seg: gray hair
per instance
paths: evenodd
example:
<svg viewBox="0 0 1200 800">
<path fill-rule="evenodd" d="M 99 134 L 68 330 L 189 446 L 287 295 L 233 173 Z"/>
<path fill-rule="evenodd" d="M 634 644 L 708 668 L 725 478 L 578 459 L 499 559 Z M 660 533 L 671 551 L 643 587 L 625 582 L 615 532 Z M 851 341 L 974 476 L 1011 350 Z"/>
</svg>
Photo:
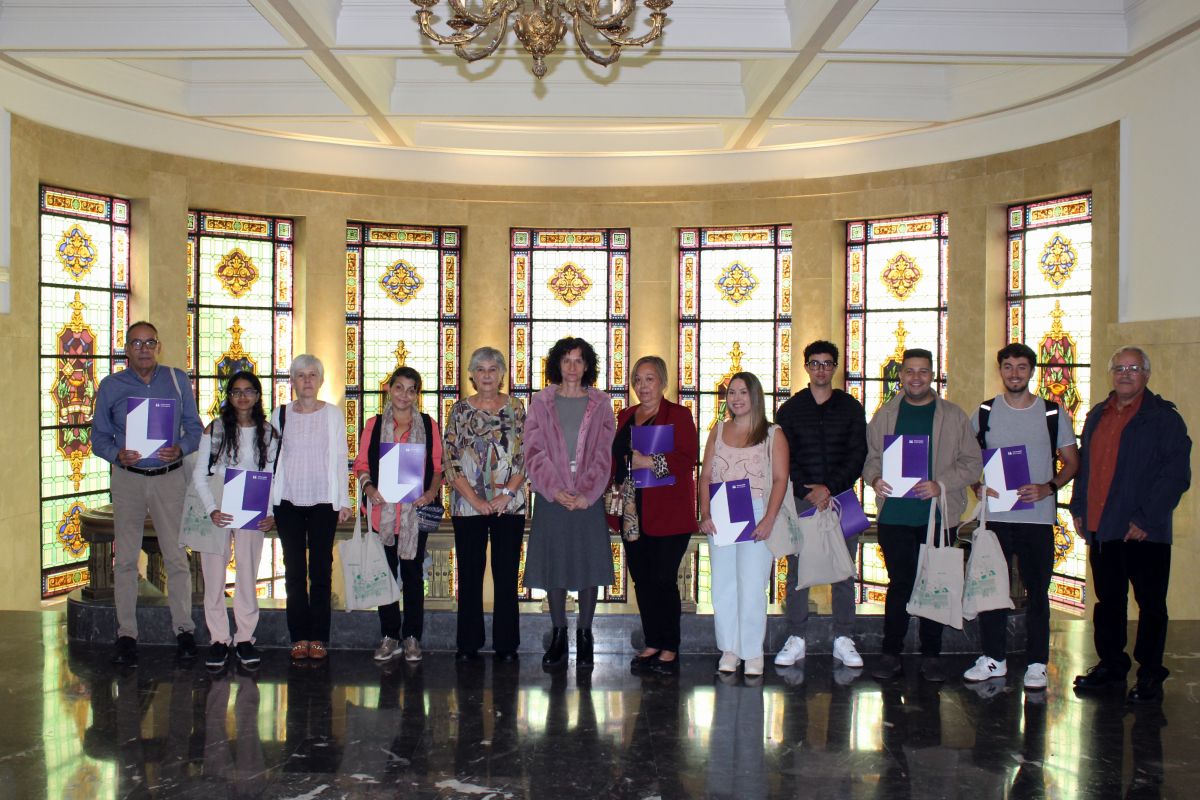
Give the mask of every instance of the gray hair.
<svg viewBox="0 0 1200 800">
<path fill-rule="evenodd" d="M 1108 365 L 1110 372 L 1116 364 L 1117 359 L 1122 355 L 1126 353 L 1134 353 L 1140 358 L 1144 370 L 1148 375 L 1151 371 L 1151 361 L 1148 355 L 1142 348 L 1131 345 L 1127 345 L 1119 348 L 1110 357 Z"/>
<path fill-rule="evenodd" d="M 302 370 L 311 369 L 315 369 L 319 379 L 323 384 L 324 378 L 324 368 L 322 363 L 316 356 L 309 354 L 302 354 L 294 358 L 289 368 L 289 376 L 294 381 L 298 372 Z"/>
<path fill-rule="evenodd" d="M 497 365 L 499 372 L 503 375 L 506 371 L 506 361 L 504 356 L 498 349 L 487 346 L 475 349 L 469 359 L 468 373 L 474 372 L 477 369 L 485 362 L 493 362 Z"/>
<path fill-rule="evenodd" d="M 648 355 L 640 358 L 634 364 L 633 372 L 635 376 L 640 367 L 647 364 L 652 365 L 657 373 L 664 388 L 668 385 L 668 375 L 667 366 L 665 360 L 656 355 Z"/>
</svg>

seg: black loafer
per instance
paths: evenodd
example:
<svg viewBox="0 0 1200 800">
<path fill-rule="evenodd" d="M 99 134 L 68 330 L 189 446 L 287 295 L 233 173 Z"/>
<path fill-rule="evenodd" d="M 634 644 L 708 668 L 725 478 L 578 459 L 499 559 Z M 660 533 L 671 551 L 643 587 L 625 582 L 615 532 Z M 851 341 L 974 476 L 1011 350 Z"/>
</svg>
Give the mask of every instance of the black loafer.
<svg viewBox="0 0 1200 800">
<path fill-rule="evenodd" d="M 1117 671 L 1103 664 L 1098 664 L 1090 668 L 1085 674 L 1074 677 L 1074 689 L 1081 691 L 1100 691 L 1119 686 L 1124 689 L 1126 682 L 1126 673 Z"/>
<path fill-rule="evenodd" d="M 876 679 L 885 681 L 894 679 L 903 674 L 903 666 L 900 656 L 892 654 L 884 654 L 876 667 L 871 673 Z"/>
<path fill-rule="evenodd" d="M 1128 694 L 1127 701 L 1132 704 L 1146 704 L 1161 703 L 1163 699 L 1163 678 L 1153 678 L 1145 679 L 1139 678 L 1135 686 Z"/>
</svg>

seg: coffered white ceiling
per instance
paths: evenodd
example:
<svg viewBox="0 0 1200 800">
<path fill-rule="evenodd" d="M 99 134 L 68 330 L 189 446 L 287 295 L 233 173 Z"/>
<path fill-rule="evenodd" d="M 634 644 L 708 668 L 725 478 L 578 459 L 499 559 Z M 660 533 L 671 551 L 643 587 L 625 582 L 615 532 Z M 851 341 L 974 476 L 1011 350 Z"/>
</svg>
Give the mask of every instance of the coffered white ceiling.
<svg viewBox="0 0 1200 800">
<path fill-rule="evenodd" d="M 18 71 L 40 83 L 120 107 L 213 125 L 285 137 L 385 147 L 481 154 L 612 154 L 691 153 L 810 147 L 893 135 L 1010 111 L 1086 87 L 1200 27 L 1200 0 L 676 0 L 662 41 L 646 52 L 630 50 L 609 70 L 581 60 L 568 37 L 566 53 L 549 59 L 550 72 L 540 83 L 530 74 L 528 57 L 511 42 L 496 56 L 470 66 L 421 39 L 410 0 L 0 0 L 0 70 Z"/>
</svg>

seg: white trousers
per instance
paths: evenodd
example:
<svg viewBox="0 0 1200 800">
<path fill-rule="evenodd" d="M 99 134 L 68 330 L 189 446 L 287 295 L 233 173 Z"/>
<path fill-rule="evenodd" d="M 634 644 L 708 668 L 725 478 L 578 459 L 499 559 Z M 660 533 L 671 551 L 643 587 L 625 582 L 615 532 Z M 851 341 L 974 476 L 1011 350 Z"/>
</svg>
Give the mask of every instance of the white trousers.
<svg viewBox="0 0 1200 800">
<path fill-rule="evenodd" d="M 716 547 L 709 536 L 709 547 L 711 574 L 711 592 L 717 648 L 724 652 L 734 652 L 739 658 L 744 660 L 763 656 L 767 619 L 767 591 L 771 576 L 774 559 L 765 542 L 746 542 Z"/>
<path fill-rule="evenodd" d="M 245 641 L 254 642 L 254 633 L 260 615 L 256 592 L 256 579 L 264 541 L 264 532 L 238 529 L 232 532 L 236 563 L 233 611 L 236 628 L 236 639 L 231 639 L 225 596 L 226 569 L 229 562 L 229 541 L 231 532 L 226 531 L 225 554 L 199 553 L 204 580 L 204 611 L 211 642 L 233 644 Z"/>
</svg>

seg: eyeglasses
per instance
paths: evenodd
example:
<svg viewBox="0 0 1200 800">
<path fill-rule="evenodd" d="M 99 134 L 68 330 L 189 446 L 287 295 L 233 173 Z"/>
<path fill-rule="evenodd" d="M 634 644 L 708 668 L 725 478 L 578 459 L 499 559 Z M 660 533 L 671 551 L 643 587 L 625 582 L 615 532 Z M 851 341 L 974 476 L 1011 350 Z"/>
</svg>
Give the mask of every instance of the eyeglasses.
<svg viewBox="0 0 1200 800">
<path fill-rule="evenodd" d="M 132 349 L 156 349 L 160 341 L 155 338 L 144 339 L 135 338 L 128 341 L 128 347 Z"/>
<path fill-rule="evenodd" d="M 1112 373 L 1119 374 L 1129 373 L 1136 375 L 1149 371 L 1142 365 L 1134 365 L 1116 365 L 1110 368 Z"/>
<path fill-rule="evenodd" d="M 837 361 L 807 360 L 805 363 L 807 367 L 814 370 L 823 369 L 831 370 L 837 367 Z"/>
<path fill-rule="evenodd" d="M 248 398 L 252 399 L 259 396 L 259 391 L 251 388 L 252 389 L 233 389 L 228 392 L 229 396 L 235 398 Z"/>
</svg>

